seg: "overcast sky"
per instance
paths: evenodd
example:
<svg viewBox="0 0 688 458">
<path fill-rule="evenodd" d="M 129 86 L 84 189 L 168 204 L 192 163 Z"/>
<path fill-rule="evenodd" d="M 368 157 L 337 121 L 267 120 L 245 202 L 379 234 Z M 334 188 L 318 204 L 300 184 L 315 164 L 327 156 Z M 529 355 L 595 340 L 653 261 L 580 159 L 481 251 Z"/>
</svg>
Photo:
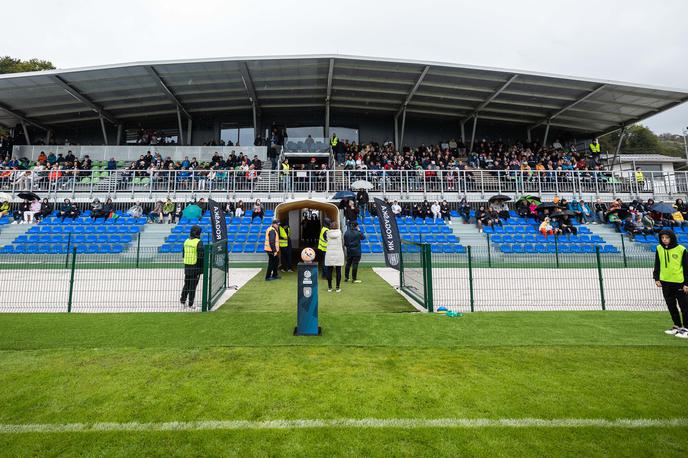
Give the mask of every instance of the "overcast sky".
<svg viewBox="0 0 688 458">
<path fill-rule="evenodd" d="M 0 38 L 0 54 L 28 59 L 33 57 L 50 60 L 59 68 L 65 68 L 137 61 L 213 57 L 331 53 L 436 61 L 517 69 L 616 80 L 688 90 L 688 0 L 598 0 L 440 1 L 367 0 L 363 1 L 292 0 L 138 0 L 97 1 L 85 0 L 24 0 L 5 4 Z M 680 133 L 688 124 L 688 104 L 679 107 L 644 121 L 654 131 Z"/>
</svg>

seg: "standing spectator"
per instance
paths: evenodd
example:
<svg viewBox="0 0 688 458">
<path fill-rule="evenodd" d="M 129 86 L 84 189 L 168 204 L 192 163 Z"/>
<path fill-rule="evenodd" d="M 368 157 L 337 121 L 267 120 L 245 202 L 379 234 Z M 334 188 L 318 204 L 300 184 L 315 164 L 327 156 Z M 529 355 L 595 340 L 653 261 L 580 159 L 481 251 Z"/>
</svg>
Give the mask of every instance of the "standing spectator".
<svg viewBox="0 0 688 458">
<path fill-rule="evenodd" d="M 333 273 L 336 272 L 336 291 L 337 293 L 341 292 L 341 287 L 342 267 L 344 264 L 344 255 L 342 243 L 342 235 L 340 229 L 330 229 L 327 233 L 327 248 L 325 256 L 325 265 L 327 269 L 328 292 L 332 292 L 332 281 Z"/>
<path fill-rule="evenodd" d="M 402 207 L 400 206 L 396 200 L 392 203 L 391 209 L 395 216 L 399 217 L 400 216 L 401 216 L 402 211 Z M 345 237 L 346 239 L 346 235 L 345 233 Z"/>
<path fill-rule="evenodd" d="M 163 207 L 163 222 L 166 217 L 169 224 L 174 224 L 176 220 L 175 203 L 168 197 Z"/>
<path fill-rule="evenodd" d="M 188 307 L 192 309 L 195 298 L 195 292 L 203 269 L 204 253 L 203 243 L 200 239 L 201 233 L 201 228 L 195 225 L 191 228 L 189 238 L 184 242 L 183 249 L 184 277 L 184 284 L 180 299 L 181 304 L 185 307 L 188 297 Z"/>
<path fill-rule="evenodd" d="M 356 207 L 353 200 L 348 200 L 348 204 L 344 210 L 344 215 L 348 226 L 353 222 L 358 220 L 359 211 Z"/>
<path fill-rule="evenodd" d="M 357 192 L 356 199 L 359 209 L 359 213 L 362 217 L 366 215 L 366 211 L 369 203 L 369 195 L 365 189 L 361 189 Z"/>
<path fill-rule="evenodd" d="M 664 230 L 659 232 L 659 243 L 656 250 L 653 274 L 656 286 L 662 288 L 662 292 L 673 322 L 673 327 L 664 332 L 667 334 L 682 338 L 688 338 L 688 299 L 686 295 L 688 291 L 688 262 L 685 247 L 678 244 L 674 231 Z"/>
<path fill-rule="evenodd" d="M 351 270 L 352 283 L 361 283 L 361 280 L 357 279 L 358 266 L 361 258 L 361 241 L 365 240 L 365 235 L 359 231 L 357 222 L 353 222 L 343 236 L 347 254 L 345 273 L 345 282 L 348 282 L 350 277 L 349 275 Z"/>
</svg>

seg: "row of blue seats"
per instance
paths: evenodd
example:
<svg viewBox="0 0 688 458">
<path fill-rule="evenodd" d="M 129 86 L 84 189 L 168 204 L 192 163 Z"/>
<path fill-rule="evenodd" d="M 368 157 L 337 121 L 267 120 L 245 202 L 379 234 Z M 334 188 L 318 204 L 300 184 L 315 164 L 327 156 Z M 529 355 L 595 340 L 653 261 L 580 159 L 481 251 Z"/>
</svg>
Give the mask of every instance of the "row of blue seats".
<svg viewBox="0 0 688 458">
<path fill-rule="evenodd" d="M 143 225 L 147 223 L 147 218 L 143 217 L 137 218 L 130 217 L 108 218 L 109 219 L 99 218 L 93 219 L 89 217 L 65 218 L 64 221 L 58 217 L 49 217 L 42 221 L 41 225 L 88 225 Z"/>
<path fill-rule="evenodd" d="M 232 243 L 229 248 L 231 253 L 263 253 L 263 245 L 259 243 Z M 431 246 L 432 253 L 464 253 L 466 248 L 461 245 L 455 244 L 435 244 Z M 159 253 L 181 253 L 184 245 L 180 243 L 165 243 L 159 249 Z M 377 254 L 383 253 L 382 245 L 378 244 L 361 243 L 361 251 L 364 255 L 372 253 Z M 408 252 L 414 252 L 415 249 L 419 250 L 418 247 L 403 245 L 401 251 Z"/>
<path fill-rule="evenodd" d="M 13 243 L 15 244 L 30 243 L 37 243 L 41 244 L 46 243 L 66 243 L 68 242 L 77 244 L 85 242 L 90 243 L 131 243 L 133 239 L 130 234 L 124 234 L 120 235 L 114 234 L 101 235 L 91 234 L 78 234 L 73 236 L 65 235 L 21 235 L 16 238 Z"/>
<path fill-rule="evenodd" d="M 228 226 L 227 229 L 228 233 L 264 233 L 270 225 L 260 226 L 256 225 L 254 226 Z M 193 226 L 178 226 L 173 227 L 171 232 L 177 234 L 188 234 Z M 200 226 L 203 233 L 207 233 L 211 231 L 211 226 Z"/>
<path fill-rule="evenodd" d="M 113 253 L 117 254 L 123 252 L 125 247 L 120 244 L 79 244 L 81 245 L 55 244 L 51 245 L 45 244 L 38 245 L 22 244 L 17 245 L 6 245 L 0 249 L 0 253 L 31 254 L 66 254 L 72 252 L 76 246 L 77 253 L 92 254 L 108 254 Z"/>
<path fill-rule="evenodd" d="M 418 225 L 410 225 L 406 226 L 398 226 L 399 233 L 404 234 L 408 233 L 415 234 L 450 234 L 454 231 L 448 226 L 444 225 L 416 226 Z M 374 225 L 368 226 L 361 226 L 362 232 L 365 233 L 381 233 L 380 226 Z"/>
<path fill-rule="evenodd" d="M 4 217 L 0 217 L 0 225 L 3 225 L 10 224 L 11 221 L 9 217 L 5 216 Z"/>
<path fill-rule="evenodd" d="M 635 235 L 634 241 L 639 243 L 646 244 L 651 244 L 656 245 L 659 243 L 658 236 L 654 235 Z M 688 244 L 688 235 L 677 235 L 677 241 L 682 244 Z"/>
<path fill-rule="evenodd" d="M 141 229 L 137 226 L 124 225 L 96 226 L 75 226 L 71 225 L 59 226 L 46 226 L 36 225 L 38 226 L 33 226 L 26 232 L 29 234 L 67 234 L 71 233 L 76 234 L 101 234 L 106 233 L 111 234 L 120 233 L 137 234 Z"/>
<path fill-rule="evenodd" d="M 400 237 L 404 240 L 411 241 L 418 243 L 459 243 L 459 238 L 453 234 L 447 235 L 437 235 L 405 234 Z M 372 236 L 368 238 L 372 240 Z"/>
<path fill-rule="evenodd" d="M 485 225 L 484 230 L 485 234 L 529 234 L 538 233 L 539 226 L 503 226 L 505 227 L 496 226 L 493 228 Z M 590 229 L 584 226 L 578 226 L 577 229 L 580 234 L 591 234 L 592 232 Z"/>
<path fill-rule="evenodd" d="M 504 243 L 549 243 L 553 244 L 558 243 L 564 244 L 575 243 L 590 243 L 601 244 L 605 243 L 604 239 L 598 235 L 562 235 L 557 237 L 551 236 L 546 237 L 541 234 L 528 234 L 526 235 L 495 235 L 490 238 L 492 242 L 497 244 Z"/>
<path fill-rule="evenodd" d="M 571 245 L 561 245 L 557 248 L 554 244 L 504 244 L 499 246 L 500 252 L 507 254 L 541 254 L 545 253 L 550 254 L 558 252 L 576 254 L 582 253 L 589 254 L 596 252 L 596 246 L 599 246 L 600 253 L 619 253 L 618 249 L 612 245 L 595 245 L 591 244 Z"/>
</svg>

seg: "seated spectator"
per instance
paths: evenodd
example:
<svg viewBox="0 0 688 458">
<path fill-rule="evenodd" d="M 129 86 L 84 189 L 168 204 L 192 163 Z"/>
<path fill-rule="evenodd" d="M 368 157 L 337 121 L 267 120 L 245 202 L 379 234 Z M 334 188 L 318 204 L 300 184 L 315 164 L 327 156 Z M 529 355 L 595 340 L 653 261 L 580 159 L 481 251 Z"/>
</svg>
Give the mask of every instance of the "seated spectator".
<svg viewBox="0 0 688 458">
<path fill-rule="evenodd" d="M 91 206 L 91 218 L 94 222 L 96 218 L 102 218 L 105 216 L 103 210 L 103 206 L 99 199 L 95 198 L 92 203 Z"/>
<path fill-rule="evenodd" d="M 153 208 L 148 215 L 148 218 L 151 223 L 157 224 L 161 224 L 163 221 L 163 203 L 161 200 L 157 200 Z"/>
<path fill-rule="evenodd" d="M 500 219 L 508 220 L 510 215 L 509 213 L 509 209 L 507 204 L 506 201 L 495 201 L 492 205 L 492 209 L 498 214 Z"/>
<path fill-rule="evenodd" d="M 8 200 L 4 200 L 0 206 L 0 218 L 4 217 L 10 213 L 10 205 Z"/>
<path fill-rule="evenodd" d="M 447 223 L 451 224 L 451 211 L 448 202 L 445 200 L 443 200 L 440 205 L 440 209 L 441 215 L 443 220 L 449 222 Z"/>
<path fill-rule="evenodd" d="M 23 203 L 22 208 L 23 220 L 22 224 L 32 224 L 36 222 L 35 215 L 36 213 L 40 213 L 40 201 L 36 200 L 29 202 L 28 200 Z"/>
<path fill-rule="evenodd" d="M 259 199 L 257 199 L 254 204 L 252 211 L 252 218 L 256 218 L 257 217 L 262 219 L 264 216 L 264 211 L 261 203 Z"/>
<path fill-rule="evenodd" d="M 391 209 L 395 216 L 401 216 L 402 211 L 402 207 L 400 206 L 396 200 L 392 203 Z"/>
<path fill-rule="evenodd" d="M 65 199 L 63 204 L 62 204 L 59 212 L 59 216 L 63 223 L 66 218 L 70 218 L 75 219 L 79 216 L 80 213 L 76 206 L 71 203 L 70 199 Z"/>
<path fill-rule="evenodd" d="M 650 235 L 654 233 L 652 229 L 646 228 L 639 213 L 632 213 L 624 222 L 623 228 L 626 232 L 630 234 L 633 239 L 638 234 Z"/>
<path fill-rule="evenodd" d="M 432 205 L 431 206 L 431 214 L 432 212 L 433 221 L 436 221 L 437 219 L 441 219 L 441 208 L 438 201 L 434 201 Z"/>
<path fill-rule="evenodd" d="M 40 208 L 40 212 L 39 217 L 42 221 L 43 220 L 51 215 L 53 211 L 53 206 L 46 197 L 41 201 Z"/>
<path fill-rule="evenodd" d="M 577 235 L 578 231 L 576 227 L 572 224 L 568 216 L 562 216 L 559 220 L 559 224 L 560 234 L 568 234 Z"/>
<path fill-rule="evenodd" d="M 114 205 L 112 199 L 108 198 L 102 208 L 103 216 L 104 219 L 106 220 L 111 217 L 112 217 L 115 211 Z"/>
<path fill-rule="evenodd" d="M 669 220 L 670 226 L 675 227 L 679 227 L 683 228 L 688 222 L 684 220 L 682 212 L 678 210 L 671 214 L 671 219 Z"/>
<path fill-rule="evenodd" d="M 556 235 L 560 233 L 559 229 L 555 229 L 551 223 L 551 221 L 549 217 L 545 217 L 539 227 L 539 231 L 542 235 L 546 237 L 549 235 Z"/>
<path fill-rule="evenodd" d="M 241 218 L 243 216 L 244 212 L 244 204 L 242 200 L 239 200 L 236 205 L 235 207 L 235 211 L 234 216 L 237 217 Z"/>
<path fill-rule="evenodd" d="M 143 209 L 140 203 L 141 202 L 136 202 L 134 205 L 127 210 L 127 214 L 132 217 L 137 218 L 141 217 L 143 214 Z"/>
<path fill-rule="evenodd" d="M 591 219 L 592 215 L 592 213 L 589 206 L 585 203 L 585 201 L 581 199 L 579 202 L 579 204 L 581 211 L 580 221 L 582 224 L 586 224 Z"/>
</svg>

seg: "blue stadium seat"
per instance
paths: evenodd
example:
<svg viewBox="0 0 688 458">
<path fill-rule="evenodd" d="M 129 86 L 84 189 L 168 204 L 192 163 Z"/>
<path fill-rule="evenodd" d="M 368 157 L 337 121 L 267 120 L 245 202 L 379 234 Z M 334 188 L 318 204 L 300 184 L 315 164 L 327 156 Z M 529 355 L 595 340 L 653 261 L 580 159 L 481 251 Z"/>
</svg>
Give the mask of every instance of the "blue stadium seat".
<svg viewBox="0 0 688 458">
<path fill-rule="evenodd" d="M 238 243 L 233 245 L 232 246 L 232 253 L 242 253 L 243 251 L 243 245 Z"/>
<path fill-rule="evenodd" d="M 504 244 L 500 246 L 500 248 L 501 252 L 506 253 L 508 254 L 513 252 L 512 247 L 513 246 L 506 244 Z"/>
<path fill-rule="evenodd" d="M 244 246 L 244 248 L 243 252 L 246 253 L 252 253 L 256 252 L 257 245 L 249 243 Z"/>
</svg>

